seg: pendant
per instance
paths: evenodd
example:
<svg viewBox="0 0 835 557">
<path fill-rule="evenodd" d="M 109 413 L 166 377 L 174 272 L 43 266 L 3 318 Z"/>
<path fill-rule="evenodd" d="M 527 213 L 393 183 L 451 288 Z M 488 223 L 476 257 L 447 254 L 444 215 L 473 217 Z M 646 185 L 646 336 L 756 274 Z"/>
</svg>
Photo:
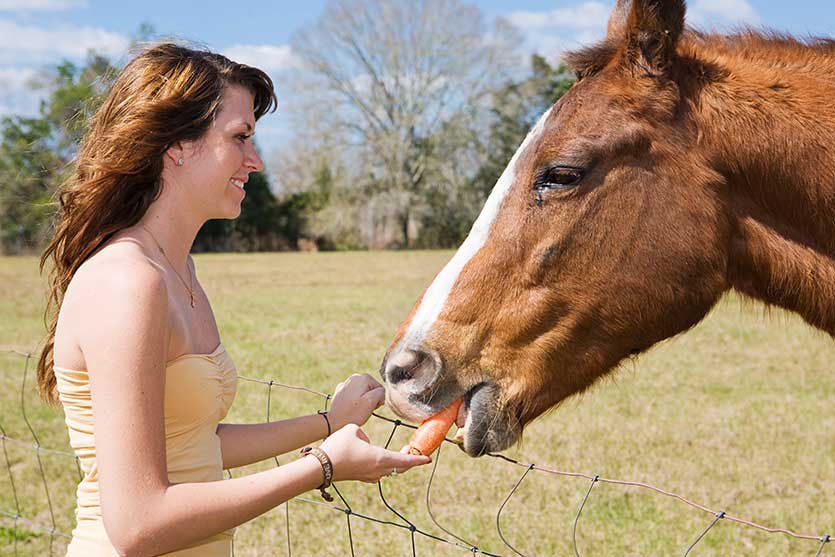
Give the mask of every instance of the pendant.
<svg viewBox="0 0 835 557">
<path fill-rule="evenodd" d="M 194 291 L 191 291 L 190 289 L 190 298 L 191 296 L 190 304 L 192 308 L 196 308 L 195 295 Z"/>
</svg>

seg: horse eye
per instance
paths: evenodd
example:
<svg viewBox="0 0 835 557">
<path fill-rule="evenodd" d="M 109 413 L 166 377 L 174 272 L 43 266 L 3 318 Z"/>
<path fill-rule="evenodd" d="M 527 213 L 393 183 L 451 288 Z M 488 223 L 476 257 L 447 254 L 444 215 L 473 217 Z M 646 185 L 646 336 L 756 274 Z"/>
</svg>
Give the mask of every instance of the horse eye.
<svg viewBox="0 0 835 557">
<path fill-rule="evenodd" d="M 577 185 L 584 175 L 580 169 L 568 167 L 551 167 L 542 172 L 536 181 L 536 189 L 565 189 Z"/>
</svg>

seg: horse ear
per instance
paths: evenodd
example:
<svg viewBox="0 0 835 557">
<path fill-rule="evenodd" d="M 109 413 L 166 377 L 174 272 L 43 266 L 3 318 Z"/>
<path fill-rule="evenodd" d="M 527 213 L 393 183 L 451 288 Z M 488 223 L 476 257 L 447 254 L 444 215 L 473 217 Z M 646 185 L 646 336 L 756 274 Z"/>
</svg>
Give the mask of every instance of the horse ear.
<svg viewBox="0 0 835 557">
<path fill-rule="evenodd" d="M 609 18 L 607 28 L 607 39 L 622 40 L 624 36 L 628 19 L 632 8 L 632 0 L 618 0 Z"/>
<path fill-rule="evenodd" d="M 664 74 L 674 57 L 678 41 L 684 29 L 686 6 L 684 0 L 620 0 L 615 8 L 609 23 L 611 33 L 613 24 L 617 29 L 621 17 L 625 16 L 623 27 L 623 33 L 626 44 L 626 55 L 630 62 L 636 63 L 650 74 Z"/>
</svg>

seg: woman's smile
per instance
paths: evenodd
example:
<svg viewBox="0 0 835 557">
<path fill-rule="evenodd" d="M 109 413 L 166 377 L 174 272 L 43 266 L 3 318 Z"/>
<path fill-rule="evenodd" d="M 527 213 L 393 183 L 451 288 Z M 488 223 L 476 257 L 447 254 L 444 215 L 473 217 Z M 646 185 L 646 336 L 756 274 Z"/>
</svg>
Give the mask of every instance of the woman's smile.
<svg viewBox="0 0 835 557">
<path fill-rule="evenodd" d="M 234 178 L 230 180 L 230 184 L 234 187 L 241 192 L 242 195 L 245 195 L 245 191 L 244 187 L 247 180 L 245 179 L 236 179 Z"/>
</svg>

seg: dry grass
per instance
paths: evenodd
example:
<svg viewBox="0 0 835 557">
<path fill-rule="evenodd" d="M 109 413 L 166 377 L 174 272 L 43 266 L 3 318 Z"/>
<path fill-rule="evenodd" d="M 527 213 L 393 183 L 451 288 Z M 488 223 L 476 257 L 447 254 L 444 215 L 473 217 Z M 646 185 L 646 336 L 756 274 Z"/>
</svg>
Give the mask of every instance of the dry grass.
<svg viewBox="0 0 835 557">
<path fill-rule="evenodd" d="M 813 534 L 835 533 L 835 469 L 833 364 L 835 349 L 832 339 L 809 328 L 795 317 L 775 310 L 766 316 L 760 307 L 729 296 L 701 325 L 625 366 L 616 376 L 539 420 L 527 430 L 524 444 L 507 455 L 553 468 L 645 482 L 672 490 L 709 506 L 765 524 Z M 199 277 L 212 298 L 224 343 L 243 375 L 303 385 L 327 392 L 348 374 L 359 371 L 374 373 L 399 321 L 450 254 L 446 252 L 255 255 L 198 255 Z M 579 546 L 583 555 L 680 555 L 713 518 L 674 500 L 640 489 L 599 484 L 593 490 L 577 530 Z M 449 445 L 444 450 L 433 489 L 433 510 L 447 527 L 492 552 L 511 554 L 496 535 L 495 512 L 524 469 L 493 459 L 470 460 Z M 579 503 L 588 488 L 588 481 L 533 472 L 527 477 L 502 514 L 502 530 L 514 545 L 530 555 L 572 555 L 571 528 Z M 32 258 L 0 258 L 0 346 L 34 347 L 41 337 L 43 289 Z M 349 555 L 345 514 L 295 501 L 289 505 L 293 555 Z M 720 521 L 691 555 L 814 555 L 819 546 Z M 50 524 L 34 451 L 6 443 L 24 516 Z M 239 529 L 236 546 L 237 556 L 286 554 L 285 512 L 283 506 Z M 0 424 L 12 438 L 31 439 L 20 415 L 21 357 L 0 354 Z M 438 533 L 428 518 L 423 500 L 429 468 L 385 482 L 388 501 L 422 528 Z M 408 532 L 355 519 L 351 520 L 357 555 L 411 555 Z M 43 456 L 60 531 L 71 531 L 76 471 L 71 458 Z M 27 388 L 26 408 L 44 447 L 66 448 L 66 435 L 60 413 L 41 406 Z M 266 413 L 266 387 L 243 381 L 228 421 L 260 421 Z M 376 486 L 346 484 L 340 487 L 355 511 L 389 520 L 397 520 L 381 505 Z M 316 396 L 273 389 L 273 418 L 314 411 L 322 405 Z M 467 555 L 465 551 L 417 537 L 417 555 Z M 13 512 L 14 504 L 5 466 L 0 460 L 0 510 Z M 20 541 L 21 554 L 44 555 L 48 547 L 48 534 Z M 374 418 L 366 429 L 376 442 L 386 442 L 391 427 Z M 0 520 L 0 554 L 10 553 L 10 520 Z"/>
</svg>

